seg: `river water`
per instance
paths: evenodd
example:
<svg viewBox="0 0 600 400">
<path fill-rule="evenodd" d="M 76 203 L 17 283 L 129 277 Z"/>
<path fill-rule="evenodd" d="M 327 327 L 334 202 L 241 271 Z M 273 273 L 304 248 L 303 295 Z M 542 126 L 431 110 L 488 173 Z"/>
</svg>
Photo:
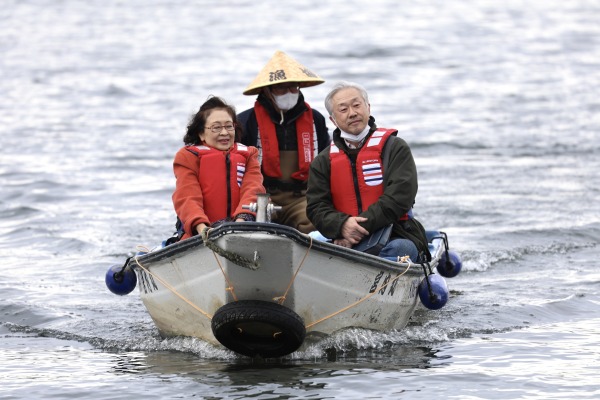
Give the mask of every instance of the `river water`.
<svg viewBox="0 0 600 400">
<path fill-rule="evenodd" d="M 600 214 L 600 5 L 599 1 L 431 0 L 314 1 L 294 2 L 143 0 L 6 0 L 0 10 L 0 399 L 103 399 L 148 398 L 354 399 L 358 398 L 549 399 L 600 398 L 600 274 L 599 270 Z M 253 98 L 240 94 L 278 48 L 323 76 L 327 83 L 304 91 L 308 103 L 324 113 L 323 99 L 333 81 L 343 79 L 359 82 L 369 90 L 372 112 L 381 126 L 396 127 L 412 148 L 421 178 L 415 213 L 428 228 L 444 230 L 464 262 L 462 274 L 447 281 L 452 294 L 446 307 L 436 312 L 419 308 L 406 330 L 383 333 L 349 329 L 282 360 L 258 363 L 190 338 L 161 340 L 136 291 L 120 298 L 105 288 L 104 275 L 110 264 L 120 264 L 140 246 L 152 247 L 172 234 L 175 218 L 170 198 L 174 185 L 171 160 L 181 144 L 188 118 L 210 94 L 222 96 L 242 110 L 253 105 Z"/>
</svg>

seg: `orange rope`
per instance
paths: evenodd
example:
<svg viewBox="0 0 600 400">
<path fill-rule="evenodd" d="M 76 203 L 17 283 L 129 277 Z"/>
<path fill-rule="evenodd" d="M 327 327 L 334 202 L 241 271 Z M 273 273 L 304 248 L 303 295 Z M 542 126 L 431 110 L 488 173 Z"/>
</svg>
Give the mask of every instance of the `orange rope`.
<svg viewBox="0 0 600 400">
<path fill-rule="evenodd" d="M 161 278 L 153 273 L 139 262 L 136 255 L 135 261 L 138 266 L 160 282 L 164 286 L 168 289 L 174 294 L 182 300 L 198 311 L 205 316 L 210 320 L 212 319 L 212 315 L 208 314 L 208 313 L 201 309 L 179 293 L 169 284 Z"/>
<path fill-rule="evenodd" d="M 307 329 L 341 313 L 359 304 L 368 299 L 395 281 L 406 273 L 410 269 L 411 263 L 409 263 L 405 270 L 400 274 L 386 283 L 380 286 L 373 292 L 369 294 L 363 298 L 335 312 L 329 315 L 311 323 L 306 325 Z M 407 258 L 403 257 L 398 259 L 398 262 L 405 262 Z"/>
<path fill-rule="evenodd" d="M 226 290 L 230 291 L 233 297 L 234 301 L 238 301 L 237 297 L 235 294 L 234 288 L 229 279 L 217 256 L 217 255 L 213 250 L 213 254 L 226 281 L 228 286 L 227 286 Z"/>
<path fill-rule="evenodd" d="M 310 237 L 310 244 L 305 254 L 289 284 L 283 295 L 279 297 L 274 298 L 273 300 L 278 301 L 280 305 L 282 305 L 286 298 L 288 293 L 300 270 L 302 266 L 312 247 L 313 241 L 312 237 Z"/>
</svg>

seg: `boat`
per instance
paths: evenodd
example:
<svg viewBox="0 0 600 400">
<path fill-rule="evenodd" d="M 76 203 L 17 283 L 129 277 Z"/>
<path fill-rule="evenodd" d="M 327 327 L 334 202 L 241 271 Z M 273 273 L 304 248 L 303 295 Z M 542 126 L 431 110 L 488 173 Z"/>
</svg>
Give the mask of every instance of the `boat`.
<svg viewBox="0 0 600 400">
<path fill-rule="evenodd" d="M 266 358 L 282 357 L 300 349 L 306 344 L 346 328 L 362 328 L 383 331 L 400 330 L 406 326 L 420 299 L 430 309 L 440 309 L 448 300 L 448 289 L 440 271 L 447 277 L 457 275 L 462 264 L 457 254 L 449 250 L 447 236 L 442 232 L 428 232 L 432 261 L 422 264 L 412 263 L 407 257 L 395 260 L 383 258 L 314 238 L 291 227 L 269 222 L 272 209 L 257 212 L 257 222 L 231 222 L 206 230 L 200 235 L 171 244 L 164 243 L 152 251 L 140 252 L 126 261 L 124 265 L 113 265 L 106 273 L 106 284 L 115 294 L 127 294 L 137 285 L 142 301 L 162 337 L 186 336 L 199 338 L 216 346 L 223 346 L 241 355 Z M 261 204 L 253 204 L 251 209 L 264 208 Z"/>
</svg>

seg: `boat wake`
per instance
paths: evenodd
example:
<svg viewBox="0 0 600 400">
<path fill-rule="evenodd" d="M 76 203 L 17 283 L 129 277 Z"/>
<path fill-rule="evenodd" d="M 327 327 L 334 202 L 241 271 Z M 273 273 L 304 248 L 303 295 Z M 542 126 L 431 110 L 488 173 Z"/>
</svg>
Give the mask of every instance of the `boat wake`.
<svg viewBox="0 0 600 400">
<path fill-rule="evenodd" d="M 432 311 L 419 306 L 408 324 L 403 330 L 387 332 L 358 328 L 347 328 L 327 336 L 307 338 L 304 346 L 299 350 L 279 359 L 269 359 L 270 361 L 287 362 L 323 360 L 335 361 L 367 358 L 372 361 L 383 360 L 401 355 L 405 366 L 418 368 L 427 367 L 440 346 L 458 339 L 506 332 L 564 321 L 566 314 L 573 320 L 583 320 L 598 304 L 598 299 L 593 296 L 574 294 L 563 299 L 533 304 L 491 307 L 484 312 L 476 312 L 476 307 L 462 305 L 461 293 L 454 293 L 456 302 L 448 308 Z M 22 335 L 86 343 L 102 351 L 123 353 L 138 352 L 175 352 L 193 355 L 199 359 L 229 362 L 245 358 L 220 346 L 216 346 L 197 338 L 189 337 L 162 338 L 156 329 L 146 321 L 127 326 L 108 326 L 106 331 L 97 336 L 99 330 L 80 326 L 78 334 L 64 329 L 41 328 L 5 322 L 0 329 L 10 332 L 12 337 Z M 81 330 L 88 331 L 92 335 L 84 334 Z"/>
<path fill-rule="evenodd" d="M 504 264 L 512 264 L 517 263 L 527 257 L 543 256 L 554 257 L 576 251 L 596 247 L 598 243 L 586 242 L 560 242 L 554 241 L 541 244 L 530 244 L 523 246 L 517 246 L 502 248 L 496 248 L 488 250 L 461 250 L 460 252 L 463 264 L 463 271 L 467 271 L 484 272 L 491 268 Z"/>
<path fill-rule="evenodd" d="M 359 328 L 348 328 L 322 338 L 308 339 L 302 349 L 279 359 L 291 361 L 325 359 L 355 358 L 368 355 L 370 358 L 379 353 L 381 357 L 397 351 L 407 352 L 415 348 L 429 348 L 437 344 L 450 340 L 450 335 L 442 327 L 426 323 L 408 327 L 401 331 L 385 332 Z M 59 329 L 40 328 L 10 323 L 6 323 L 2 326 L 14 336 L 22 335 L 86 343 L 99 350 L 111 352 L 175 352 L 191 354 L 205 360 L 233 361 L 244 357 L 220 346 L 216 346 L 197 338 L 187 337 L 162 338 L 155 329 L 138 332 L 127 332 L 119 338 L 105 338 L 69 332 Z"/>
</svg>

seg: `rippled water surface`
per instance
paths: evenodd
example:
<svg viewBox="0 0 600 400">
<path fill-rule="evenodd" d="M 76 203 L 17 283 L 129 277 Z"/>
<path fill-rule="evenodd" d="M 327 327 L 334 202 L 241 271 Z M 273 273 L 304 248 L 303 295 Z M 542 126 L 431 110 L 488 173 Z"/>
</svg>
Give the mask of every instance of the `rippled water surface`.
<svg viewBox="0 0 600 400">
<path fill-rule="evenodd" d="M 115 399 L 124 398 L 378 398 L 545 399 L 600 398 L 600 297 L 599 293 L 600 191 L 600 4 L 596 1 L 431 1 L 396 2 L 391 0 L 284 3 L 273 1 L 92 1 L 7 0 L 0 11 L 0 379 L 1 399 L 58 398 Z M 372 113 L 381 126 L 395 127 L 411 146 L 420 172 L 416 214 L 428 227 L 444 230 L 464 262 L 463 273 L 447 282 L 452 294 L 447 306 L 437 312 L 419 308 L 405 331 L 383 333 L 351 329 L 328 338 L 282 360 L 258 363 L 191 338 L 162 340 L 136 293 L 115 297 L 104 286 L 104 275 L 110 264 L 121 263 L 140 246 L 153 247 L 172 233 L 175 216 L 170 202 L 174 183 L 171 166 L 190 116 L 211 93 L 225 97 L 241 111 L 255 100 L 240 94 L 277 49 L 286 52 L 325 78 L 326 84 L 304 90 L 308 103 L 324 113 L 323 99 L 332 83 L 340 79 L 358 81 L 369 90 Z"/>
</svg>

